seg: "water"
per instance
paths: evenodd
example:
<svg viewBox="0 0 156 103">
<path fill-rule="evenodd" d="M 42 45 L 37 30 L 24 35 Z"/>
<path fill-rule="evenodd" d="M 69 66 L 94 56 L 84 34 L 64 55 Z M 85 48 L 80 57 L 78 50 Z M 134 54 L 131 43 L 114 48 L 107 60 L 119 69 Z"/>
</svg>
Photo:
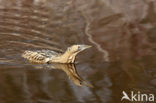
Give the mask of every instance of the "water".
<svg viewBox="0 0 156 103">
<path fill-rule="evenodd" d="M 77 1 L 71 0 L 16 0 L 12 1 L 8 0 L 1 0 L 0 3 L 0 103 L 121 103 L 122 91 L 130 92 L 131 91 L 140 91 L 143 93 L 151 93 L 156 95 L 156 27 L 156 4 L 155 0 L 147 0 L 139 1 L 133 0 L 129 1 L 121 0 L 79 0 Z M 33 64 L 26 61 L 21 56 L 24 50 L 34 50 L 47 49 L 54 50 L 59 52 L 64 51 L 73 44 L 85 44 L 92 45 L 93 47 L 81 53 L 76 59 L 77 64 L 74 69 L 72 66 L 64 65 L 58 65 L 56 69 L 53 65 L 49 65 Z M 70 68 L 77 71 L 75 75 L 77 75 L 88 83 L 94 86 L 94 88 L 83 86 L 78 86 L 67 68 Z"/>
</svg>

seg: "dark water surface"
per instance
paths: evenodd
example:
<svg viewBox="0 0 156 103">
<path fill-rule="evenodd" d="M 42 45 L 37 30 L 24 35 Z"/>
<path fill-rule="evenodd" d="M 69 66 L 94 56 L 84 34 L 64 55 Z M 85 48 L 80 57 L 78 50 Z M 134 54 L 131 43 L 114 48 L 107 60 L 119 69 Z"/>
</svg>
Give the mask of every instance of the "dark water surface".
<svg viewBox="0 0 156 103">
<path fill-rule="evenodd" d="M 156 95 L 156 0 L 0 0 L 0 103 L 121 103 L 122 91 L 130 92 L 131 91 L 139 91 L 142 93 L 151 93 Z M 78 55 L 76 60 L 78 63 L 74 66 L 66 66 L 60 65 L 56 68 L 50 69 L 49 65 L 32 64 L 24 60 L 21 56 L 24 50 L 33 50 L 48 49 L 58 51 L 64 51 L 69 46 L 75 44 L 86 44 L 94 46 Z M 86 81 L 94 86 L 94 88 L 83 86 L 77 86 L 78 81 L 76 81 L 73 75 L 78 75 Z M 67 69 L 70 68 L 76 72 L 73 74 Z M 129 102 L 125 100 L 124 102 Z"/>
</svg>

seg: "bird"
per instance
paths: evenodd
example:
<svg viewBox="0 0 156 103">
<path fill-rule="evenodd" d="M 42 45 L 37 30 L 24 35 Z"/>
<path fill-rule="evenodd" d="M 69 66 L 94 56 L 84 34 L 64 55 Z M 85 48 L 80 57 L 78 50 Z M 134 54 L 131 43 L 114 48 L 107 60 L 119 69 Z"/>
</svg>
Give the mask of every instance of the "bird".
<svg viewBox="0 0 156 103">
<path fill-rule="evenodd" d="M 27 50 L 22 53 L 22 57 L 26 59 L 31 62 L 35 63 L 39 63 L 43 64 L 48 63 L 48 64 L 55 63 L 75 63 L 75 59 L 78 53 L 80 53 L 80 52 L 85 50 L 86 49 L 91 47 L 90 45 L 86 45 L 82 44 L 81 45 L 77 44 L 75 45 L 73 45 L 67 48 L 67 49 L 64 53 L 60 53 L 50 50 L 39 50 L 31 51 Z"/>
</svg>

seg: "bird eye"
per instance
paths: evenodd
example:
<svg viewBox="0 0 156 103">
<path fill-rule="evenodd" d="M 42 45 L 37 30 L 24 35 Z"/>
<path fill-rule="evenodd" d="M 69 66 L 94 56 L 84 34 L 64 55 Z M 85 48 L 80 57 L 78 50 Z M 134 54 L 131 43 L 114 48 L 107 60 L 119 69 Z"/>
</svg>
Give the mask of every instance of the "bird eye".
<svg viewBox="0 0 156 103">
<path fill-rule="evenodd" d="M 78 51 L 82 50 L 81 49 L 79 45 L 78 47 Z"/>
<path fill-rule="evenodd" d="M 70 48 L 67 49 L 70 50 Z"/>
</svg>

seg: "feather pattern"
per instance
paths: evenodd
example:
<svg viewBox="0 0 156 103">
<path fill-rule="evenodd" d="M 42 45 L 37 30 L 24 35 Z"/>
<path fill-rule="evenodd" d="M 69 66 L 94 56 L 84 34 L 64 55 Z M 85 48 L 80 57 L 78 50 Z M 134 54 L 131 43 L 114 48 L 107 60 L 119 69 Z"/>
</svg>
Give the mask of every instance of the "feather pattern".
<svg viewBox="0 0 156 103">
<path fill-rule="evenodd" d="M 58 53 L 53 51 L 47 50 L 38 50 L 36 51 L 26 51 L 22 54 L 22 58 L 23 57 L 27 59 L 32 62 L 41 63 L 46 63 L 55 56 L 55 57 L 61 55 Z"/>
<path fill-rule="evenodd" d="M 44 50 L 30 51 L 26 51 L 22 54 L 22 58 L 23 57 L 32 62 L 37 63 L 74 63 L 75 61 L 76 55 L 80 52 L 86 49 L 92 47 L 88 45 L 74 45 L 72 46 L 67 48 L 67 50 L 63 53 L 58 53 L 54 51 L 48 50 Z"/>
</svg>

